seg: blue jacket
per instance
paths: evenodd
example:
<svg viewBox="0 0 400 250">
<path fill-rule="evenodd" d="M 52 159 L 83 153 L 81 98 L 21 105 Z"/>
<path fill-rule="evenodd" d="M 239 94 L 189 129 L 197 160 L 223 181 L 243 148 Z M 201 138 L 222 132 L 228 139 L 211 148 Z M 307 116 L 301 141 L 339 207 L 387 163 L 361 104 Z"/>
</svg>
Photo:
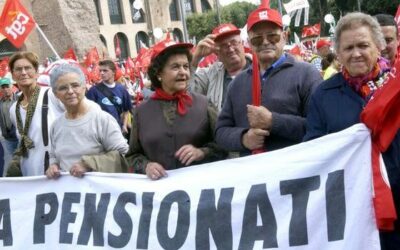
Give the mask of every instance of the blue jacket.
<svg viewBox="0 0 400 250">
<path fill-rule="evenodd" d="M 266 137 L 265 149 L 269 151 L 282 148 L 288 146 L 301 142 L 305 132 L 305 119 L 307 112 L 307 104 L 313 90 L 322 80 L 321 76 L 314 66 L 308 63 L 298 62 L 291 56 L 287 55 L 283 62 L 273 69 L 261 83 L 262 94 L 261 92 L 262 105 L 267 108 L 272 112 L 272 127 L 270 132 L 270 136 Z M 252 66 L 243 71 L 231 82 L 224 105 L 218 118 L 216 129 L 216 141 L 220 146 L 229 151 L 239 151 L 242 156 L 251 153 L 243 146 L 241 140 L 244 133 L 249 129 L 249 125 L 247 117 L 247 104 L 252 104 Z"/>
<path fill-rule="evenodd" d="M 320 137 L 332 133 L 340 131 L 360 122 L 360 115 L 366 103 L 345 81 L 341 73 L 338 73 L 322 83 L 311 97 L 307 118 L 307 126 L 306 134 L 304 138 L 305 141 Z M 400 216 L 400 132 L 398 132 L 389 148 L 382 154 L 386 167 L 393 194 L 395 204 L 398 217 Z M 397 229 L 400 229 L 399 221 L 397 221 Z"/>
</svg>

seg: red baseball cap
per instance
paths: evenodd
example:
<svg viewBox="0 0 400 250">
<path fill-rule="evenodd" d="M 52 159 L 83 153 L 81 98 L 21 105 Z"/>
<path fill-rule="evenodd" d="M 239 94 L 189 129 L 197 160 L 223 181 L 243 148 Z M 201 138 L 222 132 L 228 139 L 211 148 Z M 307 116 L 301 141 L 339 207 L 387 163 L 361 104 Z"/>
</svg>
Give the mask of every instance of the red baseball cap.
<svg viewBox="0 0 400 250">
<path fill-rule="evenodd" d="M 264 8 L 259 8 L 250 13 L 250 14 L 247 20 L 247 29 L 248 31 L 256 24 L 260 22 L 271 22 L 277 25 L 282 28 L 283 27 L 282 18 L 278 11 L 277 11 L 273 9 L 262 7 Z"/>
<path fill-rule="evenodd" d="M 215 39 L 216 40 L 220 39 L 225 36 L 232 35 L 240 34 L 242 32 L 234 25 L 229 23 L 227 24 L 222 24 L 217 27 L 213 29 L 212 34 L 216 36 Z"/>
<path fill-rule="evenodd" d="M 174 41 L 174 40 L 167 39 L 158 43 L 152 47 L 152 52 L 151 59 L 153 59 L 155 58 L 161 53 L 168 49 L 180 47 L 189 49 L 193 47 L 194 45 L 190 43 L 183 43 Z"/>
<path fill-rule="evenodd" d="M 323 47 L 324 46 L 331 46 L 331 42 L 327 40 L 322 39 L 320 40 L 316 43 L 316 48 L 319 49 Z"/>
</svg>

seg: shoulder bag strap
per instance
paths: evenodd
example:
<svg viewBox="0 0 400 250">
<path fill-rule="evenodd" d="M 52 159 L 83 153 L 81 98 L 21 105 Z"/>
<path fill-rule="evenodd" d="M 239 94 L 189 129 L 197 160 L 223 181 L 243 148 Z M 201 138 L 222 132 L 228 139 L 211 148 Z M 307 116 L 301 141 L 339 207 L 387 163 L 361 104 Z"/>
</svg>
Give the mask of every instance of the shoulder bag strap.
<svg viewBox="0 0 400 250">
<path fill-rule="evenodd" d="M 107 97 L 117 110 L 118 114 L 120 114 L 122 113 L 122 109 L 120 105 L 117 103 L 116 102 L 114 98 L 115 95 L 110 91 L 110 89 L 101 82 L 102 83 L 100 83 L 94 86 L 102 93 Z"/>
<path fill-rule="evenodd" d="M 47 89 L 44 94 L 43 98 L 42 107 L 42 115 L 41 119 L 42 123 L 42 133 L 43 143 L 45 147 L 47 147 L 49 142 L 48 127 L 48 93 L 49 89 Z M 44 164 L 44 172 L 45 170 L 45 173 L 49 166 L 49 154 L 47 150 L 45 151 Z"/>
</svg>

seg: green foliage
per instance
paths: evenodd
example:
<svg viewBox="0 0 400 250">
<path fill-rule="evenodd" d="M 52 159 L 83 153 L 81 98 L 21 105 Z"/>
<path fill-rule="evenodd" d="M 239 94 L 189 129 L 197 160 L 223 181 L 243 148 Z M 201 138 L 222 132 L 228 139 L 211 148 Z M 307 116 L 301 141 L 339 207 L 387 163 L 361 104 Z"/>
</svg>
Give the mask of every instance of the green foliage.
<svg viewBox="0 0 400 250">
<path fill-rule="evenodd" d="M 195 36 L 197 41 L 201 40 L 203 38 L 208 34 L 210 34 L 215 27 L 218 26 L 218 21 L 216 9 L 208 12 L 200 14 L 195 14 L 191 15 L 186 19 L 189 36 L 191 37 Z M 248 15 L 250 12 L 257 8 L 257 6 L 253 4 L 245 2 L 236 2 L 229 5 L 225 6 L 220 9 L 221 15 L 220 15 L 222 23 L 232 23 L 239 28 L 243 27 L 246 23 Z"/>
<path fill-rule="evenodd" d="M 367 13 L 371 15 L 382 14 L 382 13 L 389 14 L 394 16 L 396 13 L 398 6 L 400 2 L 399 0 L 363 0 L 361 6 L 361 11 Z"/>
</svg>

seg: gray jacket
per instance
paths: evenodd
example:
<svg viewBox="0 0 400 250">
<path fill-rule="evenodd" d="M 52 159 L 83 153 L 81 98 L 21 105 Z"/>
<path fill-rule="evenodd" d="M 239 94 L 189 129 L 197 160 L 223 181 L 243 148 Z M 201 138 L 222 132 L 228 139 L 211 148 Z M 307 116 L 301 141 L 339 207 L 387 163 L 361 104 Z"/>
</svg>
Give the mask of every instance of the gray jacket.
<svg viewBox="0 0 400 250">
<path fill-rule="evenodd" d="M 206 68 L 197 68 L 196 72 L 192 76 L 189 87 L 191 92 L 198 93 L 206 96 L 217 108 L 218 112 L 222 109 L 223 87 L 224 78 L 225 70 L 224 66 L 222 62 L 218 61 Z"/>
</svg>

